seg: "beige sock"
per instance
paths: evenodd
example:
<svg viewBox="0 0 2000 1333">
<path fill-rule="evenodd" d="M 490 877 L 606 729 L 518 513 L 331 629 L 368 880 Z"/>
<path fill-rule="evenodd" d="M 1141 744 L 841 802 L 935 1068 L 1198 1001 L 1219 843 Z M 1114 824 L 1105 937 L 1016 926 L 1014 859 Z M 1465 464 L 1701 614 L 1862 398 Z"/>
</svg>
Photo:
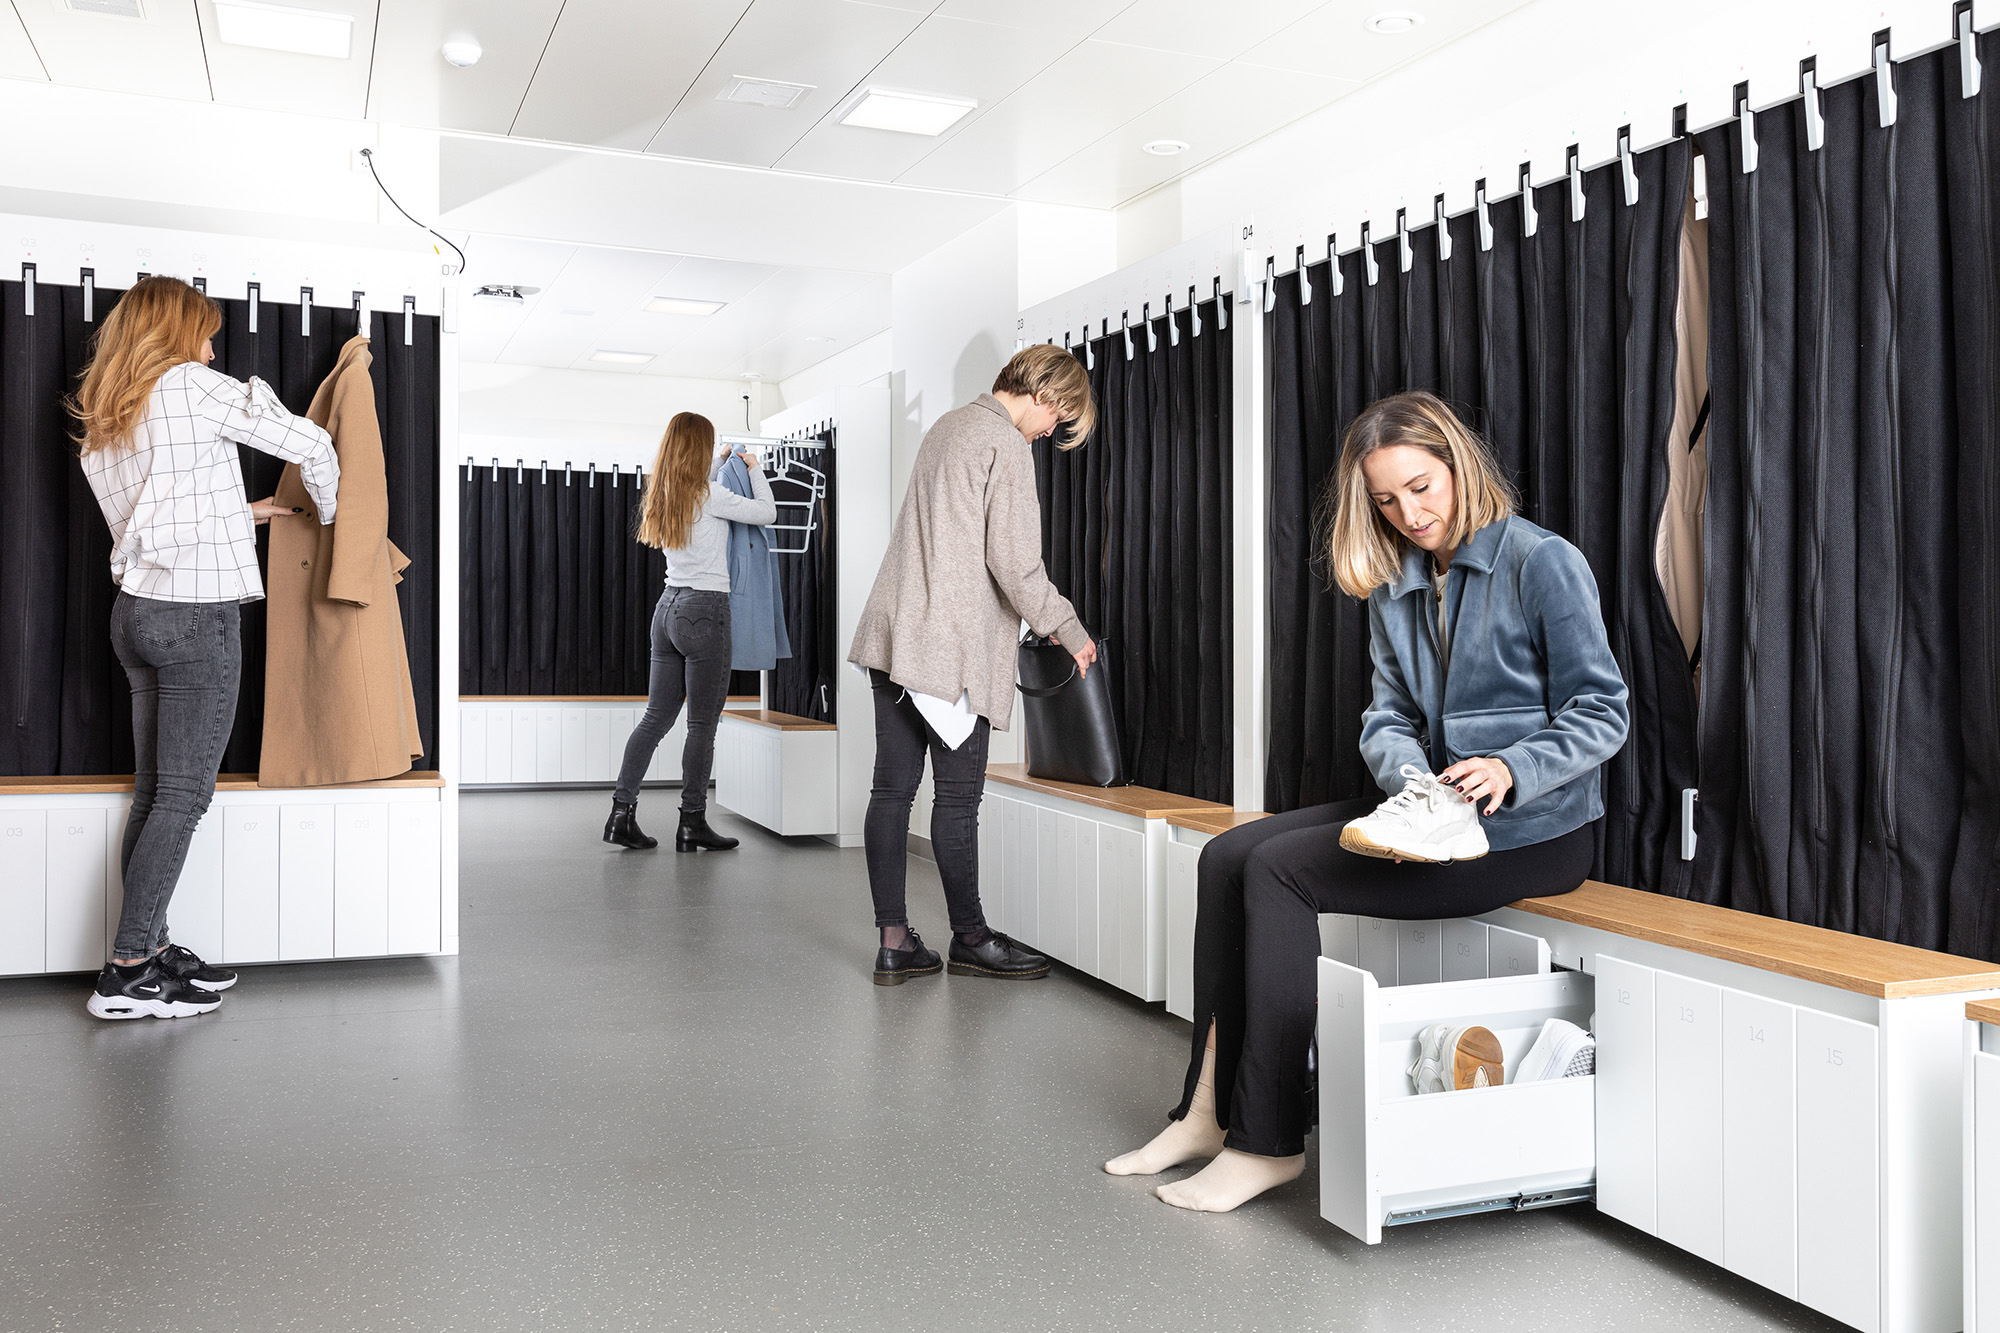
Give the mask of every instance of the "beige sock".
<svg viewBox="0 0 2000 1333">
<path fill-rule="evenodd" d="M 1194 1211 L 1227 1212 L 1268 1190 L 1296 1179 L 1303 1172 L 1304 1154 L 1282 1158 L 1262 1156 L 1225 1148 L 1207 1167 L 1184 1180 L 1161 1185 L 1154 1190 L 1155 1196 L 1176 1207 Z"/>
<path fill-rule="evenodd" d="M 1103 1169 L 1113 1175 L 1152 1175 L 1189 1160 L 1213 1157 L 1223 1150 L 1225 1131 L 1216 1121 L 1213 1085 L 1215 1054 L 1212 1046 L 1205 1051 L 1203 1064 L 1187 1115 L 1179 1121 L 1173 1121 L 1143 1148 L 1110 1160 Z"/>
</svg>

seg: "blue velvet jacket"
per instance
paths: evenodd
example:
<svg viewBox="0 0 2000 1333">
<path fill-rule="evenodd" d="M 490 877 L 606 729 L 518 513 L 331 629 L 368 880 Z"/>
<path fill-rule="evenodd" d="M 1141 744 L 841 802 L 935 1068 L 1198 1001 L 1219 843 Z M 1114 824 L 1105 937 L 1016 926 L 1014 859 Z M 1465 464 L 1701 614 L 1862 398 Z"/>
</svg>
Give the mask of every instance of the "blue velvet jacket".
<svg viewBox="0 0 2000 1333">
<path fill-rule="evenodd" d="M 1491 847 L 1502 851 L 1556 838 L 1603 815 L 1599 767 L 1620 750 L 1628 731 L 1628 691 L 1607 642 L 1594 578 L 1582 554 L 1567 541 L 1517 516 L 1482 527 L 1455 553 L 1446 578 L 1448 657 L 1438 651 L 1430 555 L 1408 548 L 1398 580 L 1375 589 L 1368 599 L 1374 696 L 1363 718 L 1360 750 L 1384 792 L 1401 791 L 1400 766 L 1411 763 L 1434 773 L 1470 756 L 1498 758 L 1508 766 L 1514 783 L 1499 811 L 1483 820 Z"/>
<path fill-rule="evenodd" d="M 778 659 L 791 657 L 780 581 L 765 527 L 730 521 L 727 554 L 729 572 L 733 671 L 761 671 L 773 669 Z M 753 494 L 747 467 L 733 453 L 727 455 L 712 478 L 734 494 L 747 497 Z"/>
</svg>

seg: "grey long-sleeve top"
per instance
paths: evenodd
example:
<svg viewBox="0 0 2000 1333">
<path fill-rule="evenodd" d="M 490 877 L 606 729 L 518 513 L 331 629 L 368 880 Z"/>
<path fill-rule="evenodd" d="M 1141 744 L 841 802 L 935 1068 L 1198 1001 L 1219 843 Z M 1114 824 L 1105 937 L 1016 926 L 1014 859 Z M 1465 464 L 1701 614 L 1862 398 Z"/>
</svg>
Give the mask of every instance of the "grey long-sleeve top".
<svg viewBox="0 0 2000 1333">
<path fill-rule="evenodd" d="M 668 565 L 667 586 L 728 593 L 731 589 L 728 568 L 729 521 L 768 527 L 776 521 L 777 510 L 768 481 L 761 469 L 751 469 L 749 473 L 753 496 L 743 497 L 730 492 L 711 476 L 708 496 L 699 516 L 691 526 L 687 546 L 665 552 Z"/>
</svg>

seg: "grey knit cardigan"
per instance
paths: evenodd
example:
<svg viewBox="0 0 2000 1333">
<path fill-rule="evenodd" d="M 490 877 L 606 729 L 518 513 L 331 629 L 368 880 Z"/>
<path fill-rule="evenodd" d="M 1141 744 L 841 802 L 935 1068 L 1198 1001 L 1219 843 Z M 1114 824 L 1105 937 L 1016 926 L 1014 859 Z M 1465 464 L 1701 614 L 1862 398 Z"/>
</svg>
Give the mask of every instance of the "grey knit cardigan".
<svg viewBox="0 0 2000 1333">
<path fill-rule="evenodd" d="M 1002 404 L 989 394 L 946 414 L 925 434 L 885 556 L 858 625 L 848 660 L 879 671 L 907 689 L 952 701 L 967 692 L 971 710 L 1005 731 L 1012 716 L 1019 622 L 1074 648 L 1085 636 L 1072 606 L 1051 584 L 1043 566 L 1041 515 L 1031 451 Z"/>
</svg>

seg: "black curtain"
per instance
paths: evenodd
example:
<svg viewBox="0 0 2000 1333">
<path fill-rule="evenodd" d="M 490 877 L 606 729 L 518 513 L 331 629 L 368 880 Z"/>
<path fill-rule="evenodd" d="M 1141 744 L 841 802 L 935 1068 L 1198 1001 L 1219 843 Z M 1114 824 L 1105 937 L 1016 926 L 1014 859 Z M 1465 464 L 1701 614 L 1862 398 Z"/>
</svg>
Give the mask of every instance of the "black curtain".
<svg viewBox="0 0 2000 1333">
<path fill-rule="evenodd" d="M 1757 162 L 1747 174 L 1736 123 L 1701 135 L 1711 185 L 1712 351 L 1697 895 L 1733 907 L 1959 954 L 2000 958 L 2000 739 L 1996 607 L 2000 602 L 2000 467 L 1995 375 L 2000 336 L 1994 94 L 1962 98 L 1956 47 L 1896 64 L 1896 119 L 1884 128 L 1872 76 L 1824 90 L 1824 147 L 1810 149 L 1799 102 L 1756 116 Z M 1980 39 L 1989 70 L 2000 49 L 1992 35 Z"/>
<path fill-rule="evenodd" d="M 1110 644 L 1113 694 L 1122 718 L 1126 773 L 1133 782 L 1202 800 L 1233 801 L 1232 396 L 1231 336 L 1213 300 L 1151 321 L 1152 346 L 1145 325 L 1131 329 L 1132 356 L 1128 361 L 1122 333 L 1092 338 L 1086 359 L 1099 414 L 1096 433 L 1084 447 L 1065 453 L 1044 440 L 1034 446 L 1042 502 L 1044 558 L 1052 581 L 1073 602 L 1086 628 Z"/>
<path fill-rule="evenodd" d="M 108 617 L 116 589 L 109 576 L 110 538 L 104 520 L 76 459 L 64 400 L 78 384 L 96 328 L 122 293 L 97 288 L 87 306 L 83 288 L 36 283 L 31 314 L 23 282 L 0 283 L 0 623 L 21 628 L 0 650 L 0 681 L 9 723 L 0 746 L 0 774 L 122 774 L 132 767 L 129 686 L 109 647 Z M 414 317 L 406 345 L 404 316 L 377 313 L 371 327 L 374 384 L 389 482 L 390 538 L 413 560 L 398 590 L 422 736 L 428 748 L 436 741 L 438 359 L 437 318 Z M 216 369 L 240 379 L 262 376 L 293 412 L 303 413 L 360 321 L 353 309 L 312 307 L 303 320 L 298 304 L 260 301 L 253 330 L 248 300 L 220 300 L 225 323 L 214 339 Z M 243 670 L 235 724 L 222 761 L 225 772 L 255 772 L 259 760 L 263 720 L 266 609 L 261 599 L 242 606 Z M 248 500 L 272 495 L 284 463 L 245 447 L 240 452 Z M 265 559 L 268 535 L 258 528 L 258 552 Z M 436 768 L 429 752 L 414 767 Z"/>
<path fill-rule="evenodd" d="M 644 476 L 638 473 L 488 460 L 460 469 L 461 693 L 468 695 L 644 695 L 648 688 L 651 616 L 667 575 L 664 555 L 636 542 Z"/>
<path fill-rule="evenodd" d="M 815 525 L 810 535 L 794 531 L 772 533 L 774 548 L 798 548 L 805 537 L 803 554 L 774 554 L 792 655 L 767 674 L 767 704 L 772 710 L 828 722 L 836 721 L 837 686 L 835 674 L 843 658 L 837 638 L 837 576 L 835 530 L 835 464 L 834 431 L 831 427 L 792 446 L 795 458 L 825 475 L 825 490 L 816 500 L 805 483 L 779 475 L 772 480 L 773 492 L 780 504 L 778 523 L 802 526 L 811 514 Z"/>
<path fill-rule="evenodd" d="M 1638 200 L 1629 204 L 1617 164 L 1582 173 L 1582 218 L 1575 218 L 1567 179 L 1532 191 L 1532 215 L 1519 196 L 1491 204 L 1489 249 L 1476 213 L 1446 220 L 1444 245 L 1434 224 L 1276 280 L 1273 309 L 1265 315 L 1269 372 L 1271 718 L 1265 804 L 1274 811 L 1378 794 L 1358 752 L 1360 721 L 1371 690 L 1365 605 L 1331 587 L 1323 559 L 1319 508 L 1349 423 L 1369 402 L 1408 389 L 1434 391 L 1486 437 L 1520 496 L 1523 516 L 1575 542 L 1594 570 L 1612 648 L 1635 693 L 1633 738 L 1604 775 L 1606 804 L 1595 873 L 1623 884 L 1682 892 L 1685 871 L 1666 851 L 1682 787 L 1694 786 L 1692 679 L 1653 568 L 1653 542 L 1667 488 L 1666 441 L 1673 414 L 1674 315 L 1681 219 L 1691 151 L 1680 141 L 1634 158 Z"/>
</svg>

